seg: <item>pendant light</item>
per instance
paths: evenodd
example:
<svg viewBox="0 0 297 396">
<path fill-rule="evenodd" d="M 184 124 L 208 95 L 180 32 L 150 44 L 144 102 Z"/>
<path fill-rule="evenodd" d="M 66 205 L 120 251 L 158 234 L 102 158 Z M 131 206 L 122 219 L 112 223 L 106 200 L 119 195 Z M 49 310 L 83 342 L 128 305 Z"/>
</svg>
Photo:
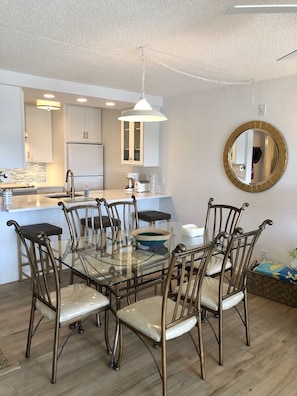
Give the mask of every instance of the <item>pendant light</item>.
<svg viewBox="0 0 297 396">
<path fill-rule="evenodd" d="M 145 89 L 144 85 L 145 79 L 145 69 L 144 54 L 144 50 L 141 46 L 142 54 L 142 95 L 140 99 L 136 104 L 133 109 L 123 111 L 121 115 L 118 119 L 122 121 L 147 122 L 153 122 L 166 121 L 167 117 L 160 112 L 152 109 L 151 105 L 147 101 L 145 97 Z"/>
<path fill-rule="evenodd" d="M 55 110 L 60 110 L 61 108 L 61 103 L 56 101 L 52 101 L 44 100 L 37 99 L 36 102 L 36 107 L 39 109 L 48 110 L 46 111 Z"/>
</svg>

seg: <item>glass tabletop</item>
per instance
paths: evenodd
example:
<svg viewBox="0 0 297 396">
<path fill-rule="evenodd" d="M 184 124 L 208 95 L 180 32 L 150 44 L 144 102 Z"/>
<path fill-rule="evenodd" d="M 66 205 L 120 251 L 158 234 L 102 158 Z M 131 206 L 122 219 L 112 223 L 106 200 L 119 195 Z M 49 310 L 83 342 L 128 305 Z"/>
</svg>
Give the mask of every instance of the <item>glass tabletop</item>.
<svg viewBox="0 0 297 396">
<path fill-rule="evenodd" d="M 79 274 L 87 277 L 102 286 L 111 286 L 158 272 L 167 270 L 171 253 L 177 244 L 181 243 L 185 244 L 188 249 L 201 245 L 205 242 L 205 236 L 191 238 L 182 234 L 181 223 L 173 222 L 168 223 L 164 223 L 163 228 L 167 229 L 171 232 L 171 236 L 169 240 L 161 246 L 152 248 L 145 247 L 137 243 L 133 237 L 126 239 L 126 244 L 112 244 L 106 234 L 106 245 L 104 249 L 100 248 L 96 239 L 92 238 L 84 238 L 74 241 L 70 239 L 61 241 L 62 246 L 58 247 L 58 242 L 51 242 L 56 256 L 63 264 Z M 60 250 L 60 256 L 56 255 Z"/>
</svg>

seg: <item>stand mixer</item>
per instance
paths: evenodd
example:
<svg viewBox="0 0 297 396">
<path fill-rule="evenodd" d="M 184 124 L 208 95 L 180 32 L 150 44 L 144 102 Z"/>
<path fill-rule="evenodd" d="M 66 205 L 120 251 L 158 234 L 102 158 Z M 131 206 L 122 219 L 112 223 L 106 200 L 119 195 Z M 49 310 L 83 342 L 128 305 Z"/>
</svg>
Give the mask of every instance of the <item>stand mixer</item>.
<svg viewBox="0 0 297 396">
<path fill-rule="evenodd" d="M 139 176 L 139 173 L 129 172 L 126 174 L 127 180 L 128 178 L 128 183 L 125 189 L 128 192 L 133 192 L 134 190 L 135 179 L 136 180 L 138 180 Z"/>
</svg>

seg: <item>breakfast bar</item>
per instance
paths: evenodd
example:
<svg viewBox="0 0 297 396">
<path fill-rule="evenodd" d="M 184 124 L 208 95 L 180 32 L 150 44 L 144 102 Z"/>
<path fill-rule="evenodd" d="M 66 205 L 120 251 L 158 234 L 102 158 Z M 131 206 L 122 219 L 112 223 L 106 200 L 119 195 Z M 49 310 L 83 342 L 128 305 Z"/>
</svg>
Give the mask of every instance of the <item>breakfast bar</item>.
<svg viewBox="0 0 297 396">
<path fill-rule="evenodd" d="M 83 197 L 83 192 L 73 200 L 59 197 L 49 198 L 55 194 L 34 194 L 30 195 L 13 196 L 12 205 L 7 208 L 1 208 L 1 221 L 0 225 L 2 240 L 2 245 L 0 251 L 0 284 L 10 283 L 18 280 L 18 260 L 17 237 L 15 232 L 7 227 L 6 222 L 11 219 L 15 220 L 21 225 L 25 225 L 39 223 L 51 223 L 63 229 L 62 239 L 68 238 L 68 230 L 63 213 L 57 203 L 62 200 L 68 205 L 78 204 L 86 200 L 91 201 L 96 198 L 104 198 L 109 202 L 121 200 L 129 200 L 132 194 L 120 189 L 113 189 L 111 190 L 98 190 L 90 191 L 88 199 Z M 172 211 L 172 205 L 171 196 L 167 194 L 134 193 L 137 200 L 138 210 L 163 210 Z"/>
</svg>

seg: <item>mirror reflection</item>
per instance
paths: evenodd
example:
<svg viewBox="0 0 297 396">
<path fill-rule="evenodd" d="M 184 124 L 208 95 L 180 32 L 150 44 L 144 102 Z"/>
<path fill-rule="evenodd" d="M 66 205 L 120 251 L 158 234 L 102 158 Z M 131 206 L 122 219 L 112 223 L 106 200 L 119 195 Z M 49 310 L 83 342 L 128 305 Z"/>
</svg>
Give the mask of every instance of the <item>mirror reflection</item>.
<svg viewBox="0 0 297 396">
<path fill-rule="evenodd" d="M 239 178 L 243 183 L 252 184 L 262 182 L 268 179 L 275 169 L 278 159 L 278 151 L 277 146 L 273 138 L 263 130 L 257 129 L 249 129 L 238 136 L 231 148 L 230 163 L 231 168 L 235 176 Z"/>
<path fill-rule="evenodd" d="M 286 145 L 282 136 L 275 127 L 270 124 L 259 121 L 252 121 L 242 125 L 235 130 L 227 141 L 224 152 L 224 165 L 227 175 L 232 182 L 234 184 L 241 189 L 251 192 L 256 192 L 263 191 L 273 186 L 283 174 L 286 165 L 287 155 Z"/>
</svg>

